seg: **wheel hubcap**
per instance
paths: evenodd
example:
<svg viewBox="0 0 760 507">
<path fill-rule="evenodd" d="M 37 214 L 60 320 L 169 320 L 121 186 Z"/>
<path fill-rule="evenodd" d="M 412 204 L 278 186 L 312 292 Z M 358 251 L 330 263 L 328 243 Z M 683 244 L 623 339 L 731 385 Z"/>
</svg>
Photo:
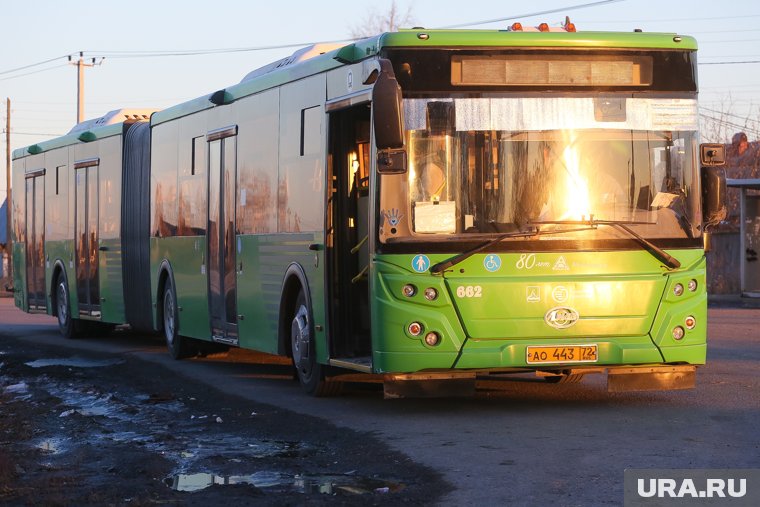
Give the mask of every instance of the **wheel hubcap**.
<svg viewBox="0 0 760 507">
<path fill-rule="evenodd" d="M 311 374 L 310 347 L 310 336 L 308 316 L 308 309 L 303 305 L 300 306 L 293 319 L 291 327 L 291 339 L 293 359 L 300 376 L 303 380 L 307 380 Z"/>
<path fill-rule="evenodd" d="M 62 281 L 58 286 L 57 296 L 58 308 L 57 306 L 58 321 L 60 326 L 65 326 L 68 320 L 68 303 L 67 298 L 66 289 Z"/>
<path fill-rule="evenodd" d="M 175 329 L 174 320 L 174 304 L 172 295 L 170 291 L 167 291 L 164 301 L 164 325 L 167 342 L 171 345 L 174 340 L 174 333 Z"/>
</svg>

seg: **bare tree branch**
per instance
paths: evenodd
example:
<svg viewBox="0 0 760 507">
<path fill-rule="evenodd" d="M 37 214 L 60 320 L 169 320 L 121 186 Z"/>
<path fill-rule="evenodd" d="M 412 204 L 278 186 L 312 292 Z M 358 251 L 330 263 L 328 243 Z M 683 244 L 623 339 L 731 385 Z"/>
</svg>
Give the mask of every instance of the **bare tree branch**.
<svg viewBox="0 0 760 507">
<path fill-rule="evenodd" d="M 352 38 L 363 38 L 372 36 L 380 33 L 397 31 L 402 26 L 413 26 L 414 20 L 411 4 L 402 15 L 395 0 L 392 0 L 388 9 L 384 12 L 380 12 L 375 9 L 371 10 L 363 20 L 358 24 L 352 27 L 350 33 Z"/>
</svg>

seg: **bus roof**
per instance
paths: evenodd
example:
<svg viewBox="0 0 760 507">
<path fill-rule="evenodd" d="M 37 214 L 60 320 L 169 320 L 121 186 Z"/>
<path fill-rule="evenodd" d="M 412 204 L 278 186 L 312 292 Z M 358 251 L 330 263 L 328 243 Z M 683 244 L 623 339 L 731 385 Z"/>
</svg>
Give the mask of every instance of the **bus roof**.
<svg viewBox="0 0 760 507">
<path fill-rule="evenodd" d="M 624 32 L 545 32 L 498 30 L 429 30 L 416 28 L 381 34 L 338 47 L 334 45 L 323 47 L 324 51 L 315 51 L 308 48 L 298 50 L 291 56 L 250 72 L 240 83 L 169 108 L 154 114 L 151 120 L 153 126 L 222 104 L 228 104 L 243 97 L 289 82 L 378 55 L 384 48 L 401 47 L 451 47 L 510 48 L 514 47 L 537 48 L 595 48 L 697 50 L 697 44 L 694 38 L 673 33 Z"/>
<path fill-rule="evenodd" d="M 148 121 L 155 109 L 120 109 L 111 111 L 100 117 L 81 122 L 74 126 L 66 135 L 14 150 L 11 158 L 15 159 L 48 151 L 52 149 L 73 145 L 82 142 L 89 142 L 99 139 L 121 134 L 125 122 Z"/>
</svg>

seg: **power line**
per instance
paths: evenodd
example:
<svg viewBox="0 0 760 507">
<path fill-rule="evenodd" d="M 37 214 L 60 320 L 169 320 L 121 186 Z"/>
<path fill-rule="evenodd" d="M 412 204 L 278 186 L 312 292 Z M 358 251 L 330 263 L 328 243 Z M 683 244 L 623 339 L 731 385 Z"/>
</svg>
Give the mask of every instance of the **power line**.
<svg viewBox="0 0 760 507">
<path fill-rule="evenodd" d="M 56 69 L 67 65 L 65 64 L 55 66 L 26 73 L 7 77 L 1 78 L 0 77 L 0 81 L 5 81 L 31 75 Z"/>
<path fill-rule="evenodd" d="M 742 116 L 725 111 L 718 110 L 705 107 L 704 106 L 700 106 L 701 111 L 702 110 L 706 110 L 711 112 L 728 116 L 730 116 L 743 120 L 747 120 L 748 118 L 744 116 Z"/>
<path fill-rule="evenodd" d="M 12 130 L 11 130 L 10 134 L 14 135 L 33 136 L 42 136 L 57 137 L 62 136 L 65 134 L 57 133 L 43 133 L 23 132 L 19 132 Z"/>
<path fill-rule="evenodd" d="M 13 69 L 11 69 L 4 71 L 0 71 L 0 75 L 7 74 L 34 67 L 55 61 L 66 57 L 69 55 L 63 55 L 43 61 L 32 64 L 27 65 Z"/>
<path fill-rule="evenodd" d="M 739 39 L 717 40 L 711 40 L 699 39 L 699 43 L 712 44 L 727 43 L 750 42 L 756 42 L 760 39 Z"/>
<path fill-rule="evenodd" d="M 230 48 L 193 49 L 187 50 L 139 50 L 121 51 L 117 50 L 95 51 L 88 51 L 88 53 L 95 52 L 109 58 L 131 58 L 154 57 L 179 56 L 193 56 L 229 53 L 247 52 L 271 50 L 295 48 L 318 44 L 347 43 L 356 39 L 347 38 L 349 39 L 304 42 L 275 45 Z"/>
<path fill-rule="evenodd" d="M 698 65 L 702 66 L 703 65 L 720 65 L 743 64 L 755 64 L 760 63 L 760 60 L 744 60 L 746 61 L 720 62 L 698 62 Z"/>
<path fill-rule="evenodd" d="M 755 136 L 760 137 L 760 130 L 747 126 L 721 119 L 702 113 L 699 115 L 704 118 L 715 122 L 722 125 L 726 126 L 740 129 L 746 133 L 749 133 Z"/>
<path fill-rule="evenodd" d="M 599 1 L 563 7 L 525 14 L 474 22 L 465 23 L 440 27 L 444 29 L 459 28 L 494 23 L 517 19 L 533 17 L 541 15 L 580 9 L 599 6 L 618 2 L 626 0 L 603 0 Z"/>
<path fill-rule="evenodd" d="M 650 23 L 685 21 L 710 21 L 722 19 L 738 19 L 755 18 L 760 17 L 760 14 L 753 15 L 748 15 L 715 17 L 714 16 L 697 18 L 672 18 L 668 19 L 662 18 L 656 19 L 634 20 L 627 19 L 625 20 L 619 20 L 597 21 L 585 22 L 585 24 L 598 24 L 621 23 Z"/>
<path fill-rule="evenodd" d="M 85 53 L 90 54 L 96 53 L 99 59 L 106 58 L 134 58 L 180 56 L 194 56 L 244 52 L 284 49 L 294 48 L 308 46 L 314 44 L 324 44 L 344 42 L 350 42 L 354 39 L 345 39 L 325 41 L 293 43 L 278 45 L 259 46 L 236 48 L 224 48 L 181 50 L 160 50 L 108 51 L 82 51 L 71 54 L 79 53 L 82 58 Z M 72 55 L 69 54 L 20 67 L 3 71 L 0 71 L 0 75 L 4 75 L 35 67 L 61 59 L 68 58 Z M 15 76 L 0 79 L 2 81 L 16 78 L 53 69 L 59 67 L 57 66 L 41 70 Z"/>
</svg>

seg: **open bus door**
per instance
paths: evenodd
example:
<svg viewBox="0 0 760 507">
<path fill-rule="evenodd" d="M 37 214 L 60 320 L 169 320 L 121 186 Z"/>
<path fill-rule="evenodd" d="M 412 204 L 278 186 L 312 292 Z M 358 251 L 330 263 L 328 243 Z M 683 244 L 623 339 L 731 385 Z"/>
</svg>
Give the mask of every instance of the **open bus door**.
<svg viewBox="0 0 760 507">
<path fill-rule="evenodd" d="M 368 298 L 370 194 L 370 103 L 364 103 L 356 106 L 331 112 L 330 117 L 329 137 L 330 171 L 328 176 L 329 188 L 327 235 L 329 308 L 331 327 L 330 357 L 339 361 L 346 360 L 350 364 L 342 364 L 357 370 L 357 366 L 369 368 L 371 363 L 370 318 Z M 330 364 L 341 364 L 335 361 Z"/>
</svg>

